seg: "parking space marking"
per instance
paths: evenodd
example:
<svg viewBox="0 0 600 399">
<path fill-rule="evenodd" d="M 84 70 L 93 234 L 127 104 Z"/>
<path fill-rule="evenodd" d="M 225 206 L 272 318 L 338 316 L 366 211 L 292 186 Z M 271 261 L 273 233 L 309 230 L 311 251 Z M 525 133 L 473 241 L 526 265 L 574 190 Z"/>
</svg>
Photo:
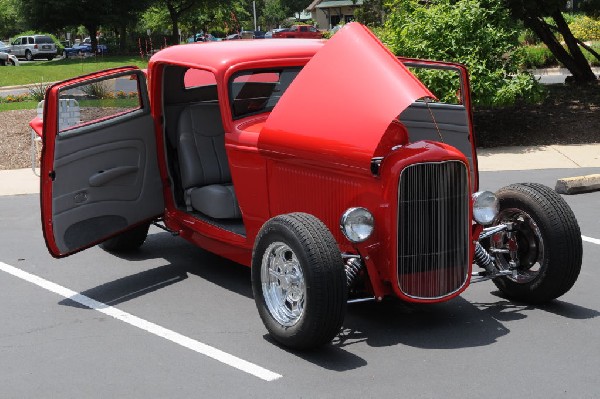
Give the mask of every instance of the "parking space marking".
<svg viewBox="0 0 600 399">
<path fill-rule="evenodd" d="M 582 240 L 588 242 L 600 245 L 600 239 L 597 239 L 589 237 L 582 235 Z"/>
<path fill-rule="evenodd" d="M 225 352 L 161 326 L 138 317 L 81 294 L 10 265 L 0 262 L 0 270 L 68 299 L 112 317 L 123 322 L 165 339 L 242 371 L 266 381 L 273 381 L 282 377 L 281 375 Z"/>
</svg>

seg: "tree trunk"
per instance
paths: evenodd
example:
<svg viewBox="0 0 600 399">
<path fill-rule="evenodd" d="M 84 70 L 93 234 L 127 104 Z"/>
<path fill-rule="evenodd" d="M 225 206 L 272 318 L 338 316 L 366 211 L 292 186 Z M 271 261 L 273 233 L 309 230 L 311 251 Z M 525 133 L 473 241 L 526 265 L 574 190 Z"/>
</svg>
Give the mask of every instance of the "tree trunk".
<svg viewBox="0 0 600 399">
<path fill-rule="evenodd" d="M 169 4 L 167 4 L 167 8 L 172 22 L 172 27 L 171 44 L 175 44 L 173 45 L 179 44 L 179 29 L 178 24 L 179 14 L 175 8 Z"/>
<path fill-rule="evenodd" d="M 121 22 L 119 28 L 119 46 L 120 52 L 124 54 L 126 52 L 127 48 L 127 23 L 125 22 Z"/>
<path fill-rule="evenodd" d="M 576 40 L 566 22 L 561 12 L 558 10 L 551 15 L 557 25 L 558 30 L 562 35 L 573 59 L 578 68 L 578 74 L 577 78 L 573 72 L 575 80 L 580 83 L 591 82 L 597 80 L 589 64 L 578 45 Z"/>
<path fill-rule="evenodd" d="M 98 44 L 96 35 L 98 26 L 95 24 L 88 24 L 84 26 L 88 32 L 90 36 L 91 44 L 91 50 L 92 54 L 96 54 L 97 50 L 97 44 Z"/>
</svg>

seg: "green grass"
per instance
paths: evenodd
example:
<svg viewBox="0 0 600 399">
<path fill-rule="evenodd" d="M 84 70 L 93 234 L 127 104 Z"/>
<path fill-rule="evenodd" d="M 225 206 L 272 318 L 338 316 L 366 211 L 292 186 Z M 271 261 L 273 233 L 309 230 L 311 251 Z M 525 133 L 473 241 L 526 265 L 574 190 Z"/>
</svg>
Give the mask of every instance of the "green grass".
<svg viewBox="0 0 600 399">
<path fill-rule="evenodd" d="M 137 97 L 135 98 L 117 98 L 111 99 L 89 100 L 79 100 L 79 107 L 110 108 L 135 108 L 139 107 L 139 101 Z"/>
<path fill-rule="evenodd" d="M 44 82 L 45 83 L 59 81 L 78 76 L 106 69 L 129 65 L 133 65 L 143 68 L 147 68 L 147 60 L 132 56 L 99 56 L 80 59 L 73 58 L 50 61 L 40 61 L 24 64 L 14 68 L 3 68 L 2 74 L 0 74 L 0 87 Z"/>
<path fill-rule="evenodd" d="M 17 110 L 26 109 L 35 109 L 37 106 L 38 102 L 36 101 L 24 101 L 22 102 L 4 103 L 0 103 L 0 112 L 5 111 Z"/>
</svg>

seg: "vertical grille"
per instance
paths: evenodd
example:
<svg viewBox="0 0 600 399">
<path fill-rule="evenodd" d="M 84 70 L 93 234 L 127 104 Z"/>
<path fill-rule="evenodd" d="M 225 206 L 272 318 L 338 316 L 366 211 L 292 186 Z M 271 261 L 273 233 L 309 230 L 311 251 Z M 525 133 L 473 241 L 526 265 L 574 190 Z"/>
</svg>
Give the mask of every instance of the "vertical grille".
<svg viewBox="0 0 600 399">
<path fill-rule="evenodd" d="M 398 213 L 398 283 L 401 291 L 412 298 L 431 299 L 443 297 L 459 290 L 465 282 L 469 268 L 468 261 L 468 240 L 470 227 L 468 173 L 466 166 L 458 161 L 418 164 L 407 167 L 400 175 Z"/>
</svg>

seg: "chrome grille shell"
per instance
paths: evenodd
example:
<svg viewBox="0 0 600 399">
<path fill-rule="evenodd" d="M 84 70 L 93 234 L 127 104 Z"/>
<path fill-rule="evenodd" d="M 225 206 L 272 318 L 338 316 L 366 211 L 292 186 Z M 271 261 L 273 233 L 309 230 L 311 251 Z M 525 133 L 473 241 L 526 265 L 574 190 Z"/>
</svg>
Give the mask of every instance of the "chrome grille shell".
<svg viewBox="0 0 600 399">
<path fill-rule="evenodd" d="M 468 175 L 468 167 L 461 161 L 447 161 L 415 164 L 405 168 L 400 175 L 398 189 L 398 203 L 397 278 L 399 290 L 407 296 L 415 299 L 432 300 L 448 296 L 458 291 L 466 284 L 470 268 L 469 263 L 470 211 L 470 195 Z"/>
</svg>

